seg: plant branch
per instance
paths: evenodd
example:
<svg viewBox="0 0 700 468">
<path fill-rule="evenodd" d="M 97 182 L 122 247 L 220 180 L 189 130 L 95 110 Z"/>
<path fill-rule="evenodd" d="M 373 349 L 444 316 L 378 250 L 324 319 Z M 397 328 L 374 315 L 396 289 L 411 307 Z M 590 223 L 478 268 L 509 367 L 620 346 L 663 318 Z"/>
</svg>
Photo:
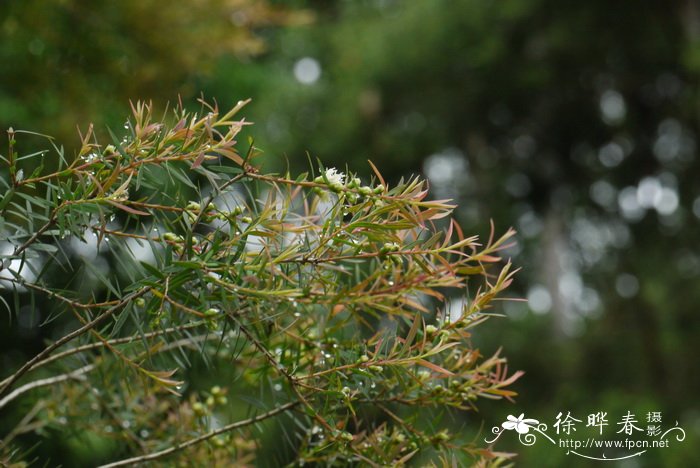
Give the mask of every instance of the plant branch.
<svg viewBox="0 0 700 468">
<path fill-rule="evenodd" d="M 40 421 L 32 423 L 31 422 L 38 413 L 46 406 L 46 402 L 43 400 L 38 400 L 31 410 L 27 412 L 19 423 L 15 427 L 0 443 L 0 448 L 7 447 L 12 440 L 18 435 L 34 430 L 39 427 L 40 427 L 46 424 Z"/>
<path fill-rule="evenodd" d="M 281 374 L 287 379 L 292 390 L 300 401 L 304 404 L 318 422 L 331 432 L 334 430 L 330 425 L 313 407 L 303 395 L 297 387 L 299 385 L 305 386 L 297 378 L 292 375 L 279 363 L 265 346 L 232 314 L 230 314 L 231 318 L 236 322 L 241 331 L 266 358 L 275 368 Z"/>
<path fill-rule="evenodd" d="M 133 465 L 161 458 L 189 447 L 224 433 L 243 427 L 248 426 L 272 417 L 289 410 L 300 404 L 300 401 L 294 401 L 282 405 L 274 409 L 256 416 L 240 421 L 232 423 L 202 435 L 172 446 L 166 449 L 148 454 L 121 460 L 100 466 L 99 468 L 113 468 L 122 466 Z"/>
<path fill-rule="evenodd" d="M 106 343 L 113 345 L 123 344 L 133 342 L 138 339 L 147 339 L 158 336 L 194 328 L 201 326 L 204 322 L 195 322 L 197 323 L 192 323 L 148 333 L 138 336 L 130 336 L 116 339 L 106 340 Z M 32 370 L 71 355 L 99 348 L 106 346 L 105 343 L 100 341 L 76 347 L 54 355 L 36 364 L 31 370 Z M 0 385 L 5 384 L 4 380 Z"/>
<path fill-rule="evenodd" d="M 71 372 L 48 378 L 36 380 L 37 381 L 30 382 L 16 389 L 1 400 L 0 401 L 0 410 L 11 401 L 23 394 L 33 389 L 58 383 L 67 380 L 77 378 L 83 374 L 91 371 L 96 367 L 95 364 L 89 364 Z"/>
<path fill-rule="evenodd" d="M 120 302 L 117 300 L 109 301 L 98 303 L 87 304 L 72 300 L 49 289 L 34 283 L 29 282 L 23 279 L 0 277 L 0 280 L 4 281 L 13 282 L 27 288 L 42 292 L 48 295 L 50 299 L 57 299 L 70 305 L 71 307 L 83 309 L 89 309 L 101 307 L 106 307 L 115 305 Z"/>
<path fill-rule="evenodd" d="M 141 296 L 150 290 L 150 287 L 146 287 L 127 295 L 121 300 L 102 314 L 86 324 L 63 337 L 47 347 L 33 358 L 28 361 L 18 370 L 7 379 L 0 388 L 0 396 L 4 395 L 15 382 L 32 368 L 39 362 L 47 358 L 56 349 L 78 337 L 95 327 L 113 315 L 132 300 Z"/>
</svg>

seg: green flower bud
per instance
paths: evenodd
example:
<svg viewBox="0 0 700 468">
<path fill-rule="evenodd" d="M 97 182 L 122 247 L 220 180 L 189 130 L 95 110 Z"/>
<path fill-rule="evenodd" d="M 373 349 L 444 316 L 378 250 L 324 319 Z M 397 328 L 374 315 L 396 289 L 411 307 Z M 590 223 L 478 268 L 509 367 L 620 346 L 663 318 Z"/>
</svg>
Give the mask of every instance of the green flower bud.
<svg viewBox="0 0 700 468">
<path fill-rule="evenodd" d="M 400 247 L 397 243 L 393 242 L 388 242 L 384 244 L 380 250 L 381 253 L 395 252 L 399 250 L 401 248 Z"/>
<path fill-rule="evenodd" d="M 434 435 L 434 439 L 437 441 L 447 441 L 451 438 L 447 430 L 443 430 Z"/>
<path fill-rule="evenodd" d="M 194 201 L 190 201 L 187 205 L 185 209 L 189 211 L 192 211 L 198 213 L 201 209 L 201 205 L 198 203 Z"/>
<path fill-rule="evenodd" d="M 360 187 L 361 183 L 361 180 L 358 178 L 352 178 L 348 183 L 348 188 L 356 188 Z"/>
<path fill-rule="evenodd" d="M 372 188 L 367 186 L 363 186 L 359 188 L 359 193 L 363 195 L 364 196 L 368 196 L 372 194 L 373 192 Z"/>
<path fill-rule="evenodd" d="M 214 437 L 212 440 L 213 444 L 217 446 L 218 447 L 224 447 L 226 444 L 226 440 L 222 437 Z"/>
<path fill-rule="evenodd" d="M 193 411 L 196 415 L 200 417 L 205 415 L 207 412 L 207 408 L 200 402 L 194 402 L 192 406 Z"/>
<path fill-rule="evenodd" d="M 163 234 L 162 238 L 166 241 L 174 242 L 178 242 L 182 241 L 182 238 L 178 235 L 174 233 L 170 232 L 167 232 Z"/>
<path fill-rule="evenodd" d="M 244 210 L 243 206 L 237 205 L 239 206 L 233 207 L 235 208 L 231 211 L 231 215 L 236 216 L 242 214 Z"/>
</svg>

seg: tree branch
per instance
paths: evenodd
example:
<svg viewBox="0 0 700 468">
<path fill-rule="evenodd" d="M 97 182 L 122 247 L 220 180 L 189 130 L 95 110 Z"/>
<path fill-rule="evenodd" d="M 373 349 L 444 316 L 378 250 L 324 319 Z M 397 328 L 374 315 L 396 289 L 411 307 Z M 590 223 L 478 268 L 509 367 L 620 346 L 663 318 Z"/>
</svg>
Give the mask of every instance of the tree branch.
<svg viewBox="0 0 700 468">
<path fill-rule="evenodd" d="M 23 394 L 33 389 L 58 383 L 67 380 L 77 378 L 83 374 L 89 372 L 95 368 L 95 364 L 89 364 L 71 372 L 48 378 L 36 380 L 37 381 L 30 382 L 16 389 L 1 400 L 0 401 L 0 410 L 11 401 Z"/>
<path fill-rule="evenodd" d="M 54 350 L 80 336 L 98 325 L 111 316 L 132 300 L 144 294 L 150 290 L 150 287 L 145 287 L 126 296 L 116 304 L 102 314 L 86 324 L 63 337 L 47 347 L 33 358 L 28 361 L 18 370 L 6 380 L 0 389 L 0 396 L 4 395 L 17 380 L 41 361 L 51 354 Z"/>
<path fill-rule="evenodd" d="M 265 413 L 252 417 L 248 419 L 232 423 L 197 437 L 170 447 L 166 449 L 148 454 L 121 460 L 100 466 L 99 468 L 111 468 L 141 463 L 161 458 L 189 447 L 229 431 L 250 425 L 287 411 L 300 404 L 299 400 L 287 403 Z"/>
<path fill-rule="evenodd" d="M 141 338 L 146 339 L 162 335 L 194 328 L 201 326 L 203 321 L 179 326 L 156 331 L 137 336 L 133 335 L 121 338 L 106 340 L 106 344 L 115 345 L 136 342 Z M 37 363 L 28 370 L 30 371 L 48 364 L 55 361 L 71 355 L 99 348 L 106 346 L 105 342 L 100 341 L 72 348 L 49 357 Z M 0 386 L 3 386 L 9 378 L 0 382 Z"/>
</svg>

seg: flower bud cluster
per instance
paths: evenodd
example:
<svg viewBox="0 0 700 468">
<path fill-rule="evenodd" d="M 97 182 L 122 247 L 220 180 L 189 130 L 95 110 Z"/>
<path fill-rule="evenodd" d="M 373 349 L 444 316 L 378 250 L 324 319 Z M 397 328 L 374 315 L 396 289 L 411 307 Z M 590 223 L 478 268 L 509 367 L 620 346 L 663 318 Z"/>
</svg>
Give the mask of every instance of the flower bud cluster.
<svg viewBox="0 0 700 468">
<path fill-rule="evenodd" d="M 204 222 L 210 222 L 216 219 L 225 219 L 225 214 L 219 211 L 216 205 L 212 201 L 204 208 L 204 212 L 201 216 L 201 220 Z M 201 204 L 191 200 L 185 208 L 185 213 L 190 223 L 194 223 L 200 216 L 202 210 Z"/>
<path fill-rule="evenodd" d="M 226 395 L 227 390 L 217 385 L 211 388 L 209 392 L 205 392 L 205 396 L 204 403 L 200 401 L 195 401 L 192 405 L 192 410 L 197 417 L 203 417 L 209 415 L 218 406 L 225 406 L 228 402 Z"/>
<path fill-rule="evenodd" d="M 325 185 L 333 192 L 337 194 L 344 192 L 346 200 L 351 204 L 355 204 L 363 197 L 369 197 L 383 193 L 386 190 L 384 186 L 380 184 L 374 187 L 363 185 L 358 177 L 347 178 L 342 172 L 338 172 L 335 168 L 328 168 L 324 173 L 313 180 L 314 183 Z M 314 192 L 321 196 L 326 195 L 321 187 L 315 187 Z"/>
</svg>

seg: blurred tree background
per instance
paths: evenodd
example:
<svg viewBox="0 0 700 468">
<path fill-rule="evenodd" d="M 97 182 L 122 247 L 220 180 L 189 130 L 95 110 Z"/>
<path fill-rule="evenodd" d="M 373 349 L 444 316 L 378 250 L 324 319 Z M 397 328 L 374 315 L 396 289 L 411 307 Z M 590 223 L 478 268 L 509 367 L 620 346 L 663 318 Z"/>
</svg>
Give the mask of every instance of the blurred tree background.
<svg viewBox="0 0 700 468">
<path fill-rule="evenodd" d="M 75 125 L 94 121 L 98 132 L 122 126 L 129 99 L 152 99 L 162 107 L 181 96 L 184 103 L 194 103 L 200 92 L 225 104 L 253 97 L 247 117 L 254 121 L 255 143 L 283 164 L 304 169 L 309 155 L 329 165 L 363 167 L 368 158 L 393 179 L 421 171 L 431 180 L 434 196 L 457 198 L 464 231 L 487 234 L 490 218 L 501 232 L 511 224 L 519 231 L 519 244 L 510 251 L 515 264 L 523 267 L 513 292 L 529 302 L 504 302 L 497 311 L 508 317 L 489 322 L 473 339 L 488 352 L 502 345 L 514 368 L 526 370 L 515 406 L 483 408 L 486 429 L 521 411 L 550 425 L 559 411 L 570 411 L 580 419 L 602 409 L 613 420 L 627 412 L 663 411 L 665 427 L 678 421 L 689 436 L 684 443 L 646 454 L 636 462 L 642 466 L 676 466 L 698 460 L 693 448 L 700 432 L 700 379 L 695 358 L 700 355 L 699 280 L 700 163 L 696 155 L 700 106 L 700 8 L 693 0 L 556 2 L 552 0 L 308 1 L 199 0 L 194 2 L 157 0 L 108 3 L 63 0 L 50 3 L 12 0 L 0 4 L 0 125 L 52 134 L 63 144 L 76 146 Z M 519 451 L 522 466 L 560 465 L 572 459 L 540 443 L 528 449 L 501 439 L 498 449 Z M 12 341 L 16 352 L 26 352 L 21 341 Z"/>
</svg>

